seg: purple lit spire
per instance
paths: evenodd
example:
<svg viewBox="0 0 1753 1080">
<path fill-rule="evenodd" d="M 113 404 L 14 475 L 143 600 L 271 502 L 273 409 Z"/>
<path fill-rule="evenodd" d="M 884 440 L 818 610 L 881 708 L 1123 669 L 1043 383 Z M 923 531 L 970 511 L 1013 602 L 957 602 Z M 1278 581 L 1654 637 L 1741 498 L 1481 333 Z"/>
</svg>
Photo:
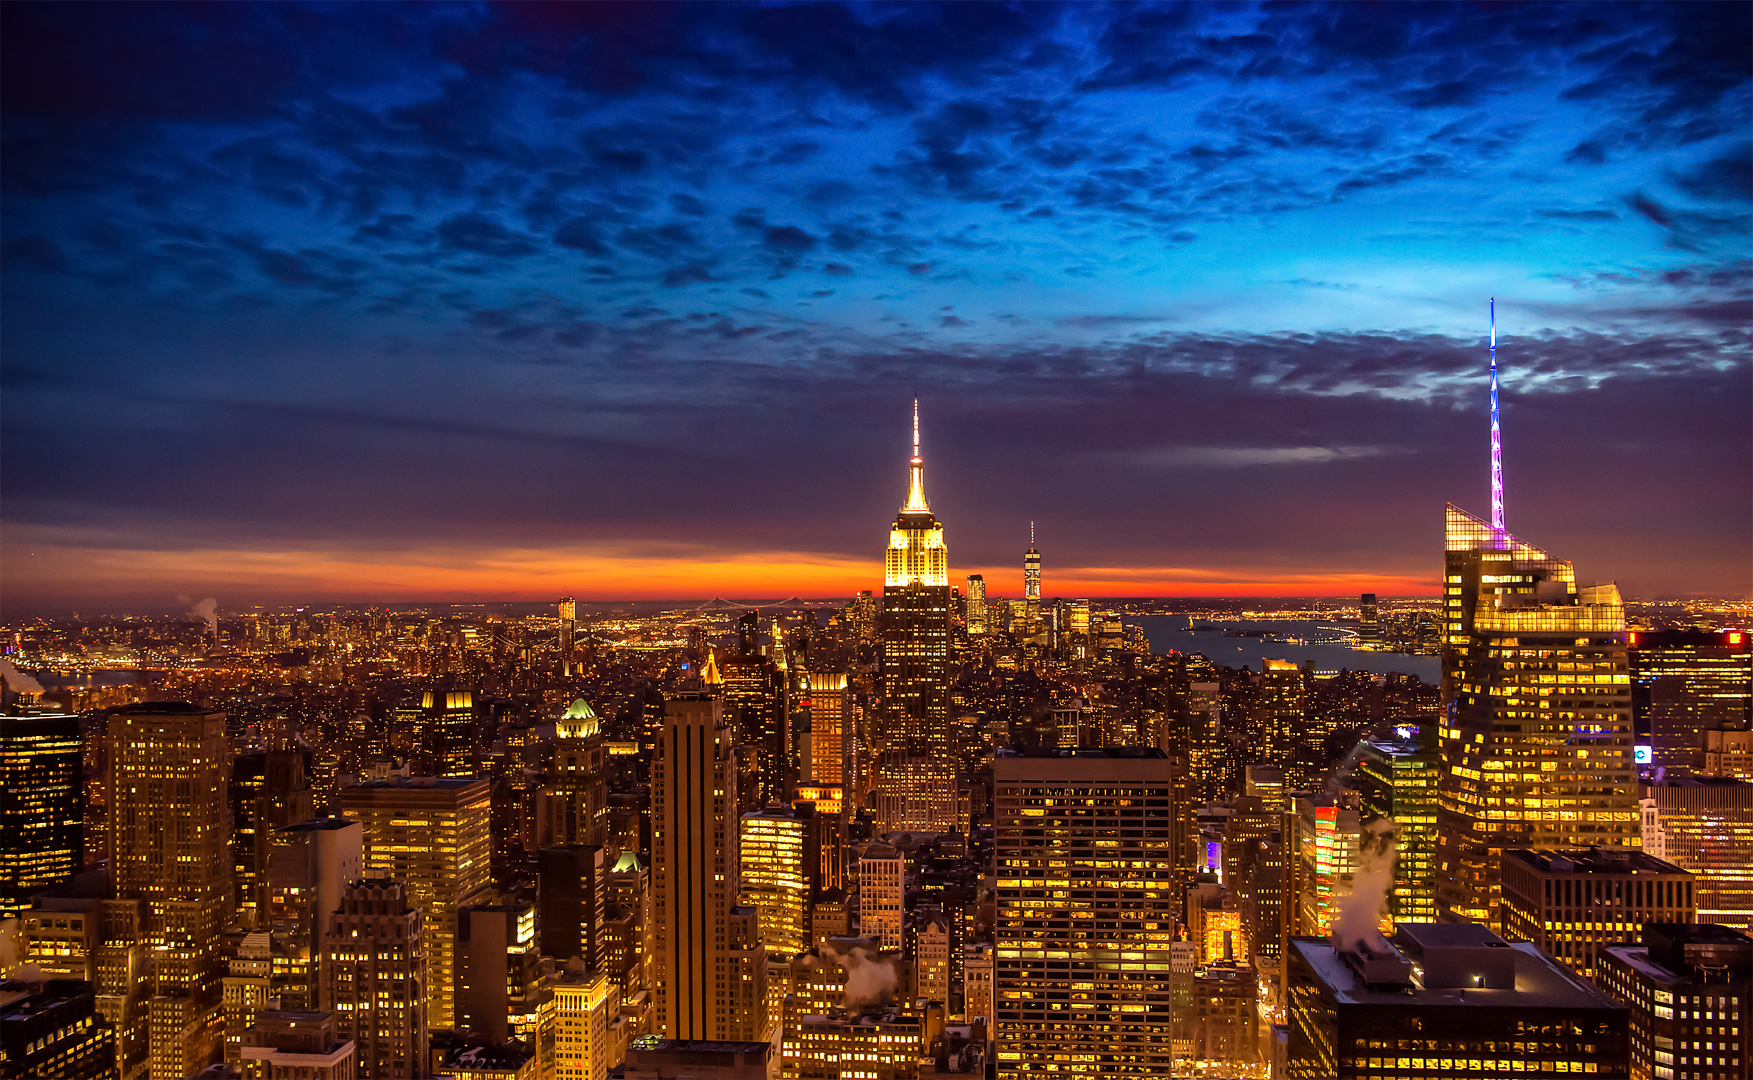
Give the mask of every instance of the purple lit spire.
<svg viewBox="0 0 1753 1080">
<path fill-rule="evenodd" d="M 1499 421 L 1498 378 L 1496 355 L 1495 316 L 1495 298 L 1490 299 L 1490 425 L 1492 527 L 1501 533 L 1505 527 L 1501 449 L 1501 434 Z"/>
</svg>

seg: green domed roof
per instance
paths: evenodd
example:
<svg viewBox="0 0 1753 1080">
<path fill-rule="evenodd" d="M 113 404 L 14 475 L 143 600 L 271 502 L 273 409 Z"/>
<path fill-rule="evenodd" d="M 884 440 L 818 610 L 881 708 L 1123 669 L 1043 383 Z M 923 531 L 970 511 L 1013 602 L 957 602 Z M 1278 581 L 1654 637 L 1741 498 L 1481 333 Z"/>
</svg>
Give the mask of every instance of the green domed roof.
<svg viewBox="0 0 1753 1080">
<path fill-rule="evenodd" d="M 563 715 L 562 720 L 572 720 L 595 719 L 597 715 L 591 707 L 582 697 L 575 700 Z"/>
</svg>

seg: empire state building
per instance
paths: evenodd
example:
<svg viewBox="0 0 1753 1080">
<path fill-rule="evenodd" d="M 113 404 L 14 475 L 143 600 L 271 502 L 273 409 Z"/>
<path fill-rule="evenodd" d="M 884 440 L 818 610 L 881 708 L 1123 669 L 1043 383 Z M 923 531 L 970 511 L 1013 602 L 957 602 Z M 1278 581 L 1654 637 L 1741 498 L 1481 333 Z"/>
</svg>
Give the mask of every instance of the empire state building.
<svg viewBox="0 0 1753 1080">
<path fill-rule="evenodd" d="M 880 735 L 888 750 L 945 761 L 949 760 L 948 693 L 950 587 L 942 524 L 934 517 L 925 498 L 916 401 L 907 498 L 891 528 L 885 555 L 885 581 L 881 619 L 883 719 Z"/>
</svg>

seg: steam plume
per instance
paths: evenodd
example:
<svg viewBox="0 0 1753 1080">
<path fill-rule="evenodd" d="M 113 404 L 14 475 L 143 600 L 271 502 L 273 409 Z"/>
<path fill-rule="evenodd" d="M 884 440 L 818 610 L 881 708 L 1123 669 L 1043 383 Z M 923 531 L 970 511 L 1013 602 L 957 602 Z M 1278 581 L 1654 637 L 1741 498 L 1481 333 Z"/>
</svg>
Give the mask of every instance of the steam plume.
<svg viewBox="0 0 1753 1080">
<path fill-rule="evenodd" d="M 844 1005 L 851 1006 L 878 1003 L 892 996 L 898 987 L 898 980 L 892 961 L 882 958 L 870 958 L 864 949 L 855 947 L 839 957 L 848 975 L 844 994 Z"/>
<path fill-rule="evenodd" d="M 44 687 L 33 677 L 18 670 L 10 660 L 0 659 L 0 678 L 3 678 L 5 685 L 20 695 L 39 695 L 44 693 Z"/>
<path fill-rule="evenodd" d="M 207 597 L 193 604 L 188 614 L 204 620 L 208 625 L 209 631 L 217 644 L 219 637 L 217 610 L 217 603 L 214 597 Z M 184 603 L 190 603 L 186 597 L 180 597 Z"/>
<path fill-rule="evenodd" d="M 1371 822 L 1364 828 L 1360 843 L 1359 867 L 1353 877 L 1351 893 L 1339 901 L 1339 913 L 1333 924 L 1333 940 L 1341 950 L 1351 949 L 1364 942 L 1380 940 L 1379 922 L 1391 890 L 1397 851 L 1394 821 L 1382 817 Z"/>
</svg>

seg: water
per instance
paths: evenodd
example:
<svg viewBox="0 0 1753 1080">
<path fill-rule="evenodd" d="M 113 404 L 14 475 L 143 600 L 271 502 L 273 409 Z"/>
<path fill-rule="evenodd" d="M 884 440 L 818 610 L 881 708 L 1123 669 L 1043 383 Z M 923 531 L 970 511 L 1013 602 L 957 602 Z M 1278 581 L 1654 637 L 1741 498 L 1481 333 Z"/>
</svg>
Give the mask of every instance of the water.
<svg viewBox="0 0 1753 1080">
<path fill-rule="evenodd" d="M 1440 677 L 1440 657 L 1356 650 L 1342 644 L 1280 644 L 1254 637 L 1226 637 L 1224 631 L 1261 631 L 1299 638 L 1335 637 L 1335 631 L 1321 627 L 1335 625 L 1303 620 L 1258 620 L 1236 619 L 1208 623 L 1194 620 L 1199 629 L 1188 633 L 1186 615 L 1137 616 L 1153 652 L 1201 652 L 1216 665 L 1262 669 L 1262 659 L 1288 660 L 1300 665 L 1311 660 L 1317 670 L 1361 670 L 1379 673 L 1400 673 L 1417 675 L 1424 683 L 1436 684 Z"/>
</svg>

